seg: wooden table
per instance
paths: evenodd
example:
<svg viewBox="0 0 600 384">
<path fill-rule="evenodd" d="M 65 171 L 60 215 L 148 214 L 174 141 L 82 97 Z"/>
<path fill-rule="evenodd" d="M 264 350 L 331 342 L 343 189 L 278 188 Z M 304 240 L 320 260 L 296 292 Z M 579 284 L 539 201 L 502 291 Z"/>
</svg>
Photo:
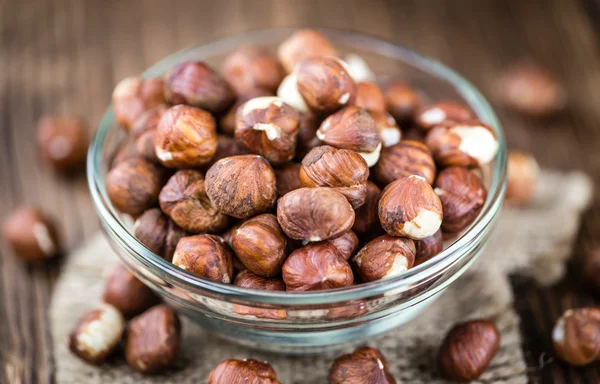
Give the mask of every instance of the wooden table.
<svg viewBox="0 0 600 384">
<path fill-rule="evenodd" d="M 586 0 L 480 0 L 366 1 L 362 2 L 330 1 L 167 1 L 0 0 L 0 216 L 4 216 L 19 203 L 36 203 L 60 220 L 69 250 L 82 243 L 99 228 L 84 178 L 59 179 L 38 165 L 34 140 L 34 123 L 44 113 L 73 112 L 85 116 L 93 128 L 109 101 L 113 85 L 123 77 L 137 73 L 161 58 L 184 47 L 200 44 L 218 37 L 266 27 L 299 26 L 328 26 L 362 31 L 390 39 L 438 59 L 465 74 L 489 97 L 493 80 L 508 66 L 523 58 L 530 58 L 546 65 L 561 78 L 569 92 L 569 109 L 553 120 L 531 120 L 499 108 L 511 147 L 533 152 L 543 166 L 564 169 L 584 169 L 600 184 L 600 1 Z M 3 247 L 0 263 L 0 383 L 52 382 L 53 363 L 46 310 L 52 295 L 52 287 L 60 272 L 60 262 L 42 267 L 29 267 L 21 263 Z M 533 382 L 554 383 L 600 383 L 600 367 L 569 368 L 551 359 L 550 332 L 555 320 L 564 309 L 598 302 L 579 281 L 575 261 L 563 282 L 553 288 L 541 288 L 528 279 L 516 276 L 513 283 L 525 341 L 523 346 Z M 593 244 L 600 231 L 600 199 L 596 198 L 593 207 L 585 217 L 574 255 L 576 261 Z"/>
</svg>

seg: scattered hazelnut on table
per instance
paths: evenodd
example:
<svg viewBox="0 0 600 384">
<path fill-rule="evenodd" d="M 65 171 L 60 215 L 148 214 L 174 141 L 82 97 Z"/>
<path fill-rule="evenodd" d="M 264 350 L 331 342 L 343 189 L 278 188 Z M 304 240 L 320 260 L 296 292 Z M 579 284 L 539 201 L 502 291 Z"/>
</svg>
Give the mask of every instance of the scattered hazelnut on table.
<svg viewBox="0 0 600 384">
<path fill-rule="evenodd" d="M 369 112 L 375 123 L 381 141 L 384 148 L 392 146 L 400 142 L 402 136 L 402 132 L 396 121 L 390 114 L 386 112 L 374 111 L 369 111 Z"/>
<path fill-rule="evenodd" d="M 285 71 L 289 73 L 293 71 L 296 65 L 309 58 L 323 56 L 336 56 L 337 52 L 332 43 L 322 34 L 316 30 L 306 29 L 302 29 L 297 31 L 290 37 L 279 45 L 277 54 L 280 61 L 284 67 Z"/>
<path fill-rule="evenodd" d="M 415 90 L 408 85 L 400 81 L 394 81 L 384 86 L 384 94 L 387 110 L 398 122 L 403 123 L 412 121 L 420 107 L 422 102 Z"/>
<path fill-rule="evenodd" d="M 376 75 L 372 71 L 365 60 L 357 54 L 352 53 L 344 56 L 344 61 L 353 79 L 357 82 L 374 82 L 376 79 Z"/>
<path fill-rule="evenodd" d="M 367 243 L 352 259 L 353 262 L 359 275 L 364 282 L 368 282 L 396 276 L 408 270 L 414 265 L 416 250 L 414 241 L 410 239 L 401 237 L 394 237 L 387 235 L 383 235 Z"/>
<path fill-rule="evenodd" d="M 427 261 L 432 258 L 443 250 L 443 240 L 442 231 L 438 230 L 434 235 L 415 241 L 416 249 L 415 266 L 423 263 Z"/>
<path fill-rule="evenodd" d="M 571 309 L 567 310 L 557 321 L 552 333 L 552 338 L 554 350 L 557 356 L 563 361 L 574 366 L 583 366 L 591 363 L 597 359 L 600 355 L 600 308 L 594 307 L 583 307 L 585 308 Z"/>
<path fill-rule="evenodd" d="M 333 363 L 329 371 L 328 380 L 328 384 L 361 384 L 365 383 L 390 384 L 396 384 L 396 380 L 389 371 L 387 362 L 384 356 L 377 349 L 369 347 L 362 347 L 357 349 L 352 353 L 343 355 L 337 358 Z"/>
<path fill-rule="evenodd" d="M 277 291 L 286 291 L 285 284 L 280 277 L 276 277 L 268 278 L 257 275 L 247 269 L 239 272 L 235 278 L 233 284 L 240 287 L 260 290 Z M 278 320 L 287 318 L 287 311 L 280 309 L 274 309 L 258 308 L 235 304 L 233 307 L 234 312 L 241 315 L 250 316 L 254 316 L 258 318 Z"/>
<path fill-rule="evenodd" d="M 534 195 L 539 177 L 540 170 L 537 162 L 532 155 L 525 152 L 509 151 L 507 161 L 507 185 L 505 198 L 508 203 L 516 205 L 524 205 L 531 201 Z"/>
<path fill-rule="evenodd" d="M 467 382 L 478 379 L 485 371 L 499 348 L 500 342 L 500 334 L 496 327 L 492 322 L 485 320 L 472 320 L 455 326 L 449 331 L 440 348 L 438 356 L 438 366 L 443 376 L 449 380 L 461 382 Z"/>
<path fill-rule="evenodd" d="M 298 89 L 297 76 L 295 73 L 291 73 L 284 78 L 279 86 L 277 90 L 277 96 L 287 104 L 291 106 L 301 113 L 311 113 L 309 107 Z"/>
<path fill-rule="evenodd" d="M 119 310 L 124 317 L 129 318 L 140 314 L 157 303 L 159 299 L 150 288 L 145 285 L 124 267 L 123 265 L 119 264 L 112 269 L 107 277 L 103 295 L 103 301 Z"/>
<path fill-rule="evenodd" d="M 59 172 L 68 173 L 85 168 L 85 161 L 89 142 L 87 128 L 82 119 L 76 116 L 68 115 L 59 115 L 57 116 L 46 116 L 39 120 L 36 127 L 36 141 L 43 161 L 54 170 Z"/>
<path fill-rule="evenodd" d="M 116 121 L 128 131 L 136 120 L 142 113 L 165 103 L 164 88 L 164 83 L 162 79 L 156 78 L 144 79 L 137 77 L 127 77 L 119 82 L 115 88 L 112 95 L 112 100 L 114 111 Z"/>
<path fill-rule="evenodd" d="M 583 275 L 587 282 L 596 292 L 600 293 L 600 248 L 594 248 L 588 251 L 587 251 L 583 261 L 582 271 Z"/>
<path fill-rule="evenodd" d="M 2 225 L 2 234 L 5 240 L 10 246 L 18 257 L 27 262 L 36 262 L 51 259 L 58 255 L 61 249 L 58 233 L 53 222 L 43 213 L 39 209 L 28 206 L 22 206 L 15 209 L 4 221 Z"/>
<path fill-rule="evenodd" d="M 297 139 L 297 143 L 295 159 L 300 162 L 308 152 L 315 147 L 322 145 L 323 143 L 317 138 L 316 133 L 320 125 L 320 121 L 317 116 L 309 112 L 299 113 L 299 129 Z"/>
<path fill-rule="evenodd" d="M 365 201 L 363 205 L 355 210 L 355 221 L 352 230 L 362 235 L 368 232 L 383 232 L 379 221 L 378 212 L 378 207 L 381 190 L 375 183 L 368 181 L 367 184 L 367 191 Z"/>
<path fill-rule="evenodd" d="M 177 266 L 191 273 L 210 280 L 226 284 L 232 283 L 233 275 L 233 254 L 230 248 L 221 237 L 214 235 L 207 235 L 203 234 L 181 238 L 174 252 L 172 263 Z"/>
<path fill-rule="evenodd" d="M 261 88 L 275 92 L 284 76 L 284 71 L 279 61 L 264 48 L 259 46 L 248 45 L 239 47 L 227 56 L 224 61 L 222 72 L 223 76 L 236 92 L 242 93 L 250 89 Z"/>
<path fill-rule="evenodd" d="M 276 372 L 267 362 L 263 362 L 252 359 L 236 360 L 226 360 L 217 365 L 211 372 L 208 378 L 208 384 L 279 384 Z"/>
<path fill-rule="evenodd" d="M 447 101 L 443 101 L 435 104 L 429 105 L 422 107 L 416 112 L 415 121 L 416 123 L 422 130 L 427 131 L 440 124 L 450 122 L 460 123 L 472 120 L 476 118 L 475 114 L 468 108 L 458 103 Z"/>
<path fill-rule="evenodd" d="M 340 254 L 345 260 L 349 260 L 354 254 L 359 244 L 359 240 L 356 234 L 352 230 L 348 230 L 338 237 L 327 240 L 330 244 L 334 245 Z"/>
<path fill-rule="evenodd" d="M 265 97 L 274 96 L 273 92 L 260 88 L 253 88 L 255 89 L 250 89 L 238 94 L 236 101 L 231 108 L 219 118 L 219 131 L 227 135 L 233 136 L 235 130 L 237 109 L 243 104 L 252 99 L 260 97 Z"/>
<path fill-rule="evenodd" d="M 151 251 L 159 255 L 163 254 L 167 233 L 169 219 L 159 208 L 152 208 L 147 210 L 140 216 L 136 219 L 133 230 L 135 237 L 147 247 Z"/>
<path fill-rule="evenodd" d="M 427 146 L 417 141 L 403 140 L 397 144 L 382 150 L 378 163 L 373 168 L 373 174 L 375 179 L 380 185 L 385 186 L 398 179 L 412 175 L 417 175 L 423 177 L 429 184 L 433 184 L 436 174 L 436 166 L 430 150 Z"/>
<path fill-rule="evenodd" d="M 147 374 L 151 374 L 172 366 L 175 362 L 179 348 L 181 339 L 181 325 L 177 314 L 170 308 L 165 305 L 156 305 L 131 320 L 128 327 L 125 345 L 125 354 L 128 365 L 136 371 Z"/>
<path fill-rule="evenodd" d="M 383 93 L 377 84 L 369 81 L 365 81 L 356 83 L 356 97 L 353 105 L 357 106 L 357 107 L 366 109 L 370 111 L 385 112 L 386 110 L 386 103 L 385 98 Z"/>
<path fill-rule="evenodd" d="M 277 192 L 279 196 L 282 196 L 293 190 L 297 189 L 302 187 L 299 174 L 301 166 L 301 164 L 291 162 L 283 165 L 279 167 L 274 170 L 276 176 L 277 184 Z"/>
</svg>

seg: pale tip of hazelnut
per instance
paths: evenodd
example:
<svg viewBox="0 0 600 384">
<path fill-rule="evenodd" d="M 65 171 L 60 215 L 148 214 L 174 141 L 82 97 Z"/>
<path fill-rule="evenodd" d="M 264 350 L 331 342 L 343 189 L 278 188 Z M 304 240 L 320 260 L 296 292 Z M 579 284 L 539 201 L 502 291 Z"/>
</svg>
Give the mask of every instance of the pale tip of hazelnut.
<svg viewBox="0 0 600 384">
<path fill-rule="evenodd" d="M 451 131 L 460 137 L 461 141 L 459 149 L 473 158 L 477 160 L 480 165 L 484 165 L 493 160 L 498 150 L 499 144 L 496 138 L 490 130 L 482 126 L 481 127 L 465 126 L 458 125 L 451 128 Z"/>
<path fill-rule="evenodd" d="M 158 159 L 164 162 L 173 160 L 173 156 L 172 152 L 168 151 L 166 151 L 158 147 L 156 149 L 155 147 L 155 152 Z"/>
<path fill-rule="evenodd" d="M 415 218 L 411 221 L 405 223 L 403 227 L 403 232 L 409 237 L 415 239 L 422 239 L 431 236 L 437 232 L 441 226 L 442 220 L 440 213 L 424 209 L 421 209 Z"/>
<path fill-rule="evenodd" d="M 277 91 L 277 95 L 282 101 L 291 106 L 300 112 L 309 112 L 309 108 L 300 93 L 298 89 L 297 82 L 297 78 L 295 73 L 291 73 L 283 79 Z"/>
<path fill-rule="evenodd" d="M 272 141 L 281 138 L 281 128 L 278 126 L 273 124 L 265 123 L 258 123 L 253 126 L 253 130 L 264 131 L 268 139 Z"/>
<path fill-rule="evenodd" d="M 243 106 L 242 114 L 246 115 L 250 113 L 255 110 L 266 110 L 272 105 L 279 107 L 283 107 L 283 101 L 281 98 L 273 96 L 265 96 L 263 97 L 256 97 L 245 102 Z"/>
<path fill-rule="evenodd" d="M 388 271 L 384 276 L 383 278 L 386 278 L 393 277 L 402 273 L 408 270 L 409 269 L 408 260 L 405 256 L 401 255 L 397 255 L 394 259 L 393 265 L 391 267 Z"/>
<path fill-rule="evenodd" d="M 114 98 L 123 98 L 127 97 L 131 95 L 132 90 L 134 90 L 140 80 L 139 78 L 134 76 L 130 76 L 125 78 L 120 81 L 114 89 L 112 96 Z"/>
<path fill-rule="evenodd" d="M 341 104 L 345 104 L 350 98 L 350 93 L 344 93 L 338 100 L 339 103 Z"/>
<path fill-rule="evenodd" d="M 309 238 L 309 241 L 312 242 L 317 242 L 321 241 L 321 238 L 317 236 L 313 236 Z"/>
<path fill-rule="evenodd" d="M 119 339 L 124 327 L 124 320 L 120 312 L 112 306 L 107 304 L 99 305 L 98 318 L 86 324 L 84 329 L 76 336 L 76 348 L 80 351 L 86 351 L 92 354 L 101 354 L 114 345 L 114 341 Z"/>
<path fill-rule="evenodd" d="M 44 223 L 40 222 L 36 222 L 32 228 L 33 234 L 37 243 L 39 247 L 46 256 L 49 257 L 55 254 L 56 250 L 56 245 L 52 239 L 48 227 Z"/>
<path fill-rule="evenodd" d="M 226 284 L 230 284 L 231 280 L 230 276 L 226 273 L 224 273 L 222 280 L 223 283 Z"/>
<path fill-rule="evenodd" d="M 420 117 L 421 121 L 428 125 L 436 125 L 441 123 L 446 119 L 446 115 L 445 111 L 441 108 L 432 108 L 423 113 Z"/>
<path fill-rule="evenodd" d="M 371 152 L 359 152 L 359 153 L 364 159 L 369 167 L 373 166 L 378 162 L 380 155 L 382 147 L 382 143 L 379 143 L 375 150 Z M 319 134 L 317 130 L 317 132 L 317 137 Z"/>
<path fill-rule="evenodd" d="M 360 56 L 356 54 L 348 54 L 345 58 L 345 63 L 349 73 L 353 79 L 357 82 L 363 82 L 367 81 L 372 82 L 376 80 L 376 76 L 369 67 L 365 60 Z"/>
<path fill-rule="evenodd" d="M 401 130 L 396 127 L 391 126 L 389 127 L 384 127 L 380 132 L 380 137 L 382 141 L 384 147 L 389 147 L 394 145 L 400 142 L 401 138 Z"/>
</svg>

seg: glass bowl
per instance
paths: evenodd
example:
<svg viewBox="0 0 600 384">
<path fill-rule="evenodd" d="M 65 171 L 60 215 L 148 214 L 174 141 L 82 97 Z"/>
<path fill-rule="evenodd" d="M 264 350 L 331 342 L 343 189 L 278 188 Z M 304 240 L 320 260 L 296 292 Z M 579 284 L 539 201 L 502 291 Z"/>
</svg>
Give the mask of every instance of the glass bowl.
<svg viewBox="0 0 600 384">
<path fill-rule="evenodd" d="M 312 353 L 339 348 L 348 343 L 358 342 L 400 326 L 414 318 L 429 305 L 477 259 L 486 243 L 502 203 L 505 186 L 506 148 L 502 130 L 497 118 L 487 101 L 468 81 L 447 67 L 408 49 L 374 37 L 338 30 L 322 30 L 336 45 L 342 54 L 355 53 L 363 57 L 378 76 L 404 80 L 420 90 L 427 101 L 454 100 L 469 105 L 481 120 L 492 126 L 499 140 L 499 152 L 494 161 L 482 170 L 488 191 L 487 201 L 477 219 L 456 239 L 445 245 L 445 249 L 434 258 L 396 277 L 336 290 L 295 293 L 260 291 L 208 281 L 182 270 L 153 253 L 134 237 L 131 230 L 131 220 L 118 213 L 109 200 L 104 182 L 110 161 L 126 137 L 115 122 L 112 107 L 108 108 L 99 126 L 89 152 L 87 174 L 92 197 L 103 229 L 110 243 L 126 266 L 139 278 L 183 314 L 212 333 L 237 343 L 260 349 L 295 354 Z M 242 44 L 258 44 L 274 50 L 279 43 L 292 34 L 291 28 L 251 32 L 182 51 L 166 58 L 144 72 L 143 77 L 161 76 L 173 65 L 185 60 L 203 60 L 218 69 L 225 55 Z"/>
</svg>

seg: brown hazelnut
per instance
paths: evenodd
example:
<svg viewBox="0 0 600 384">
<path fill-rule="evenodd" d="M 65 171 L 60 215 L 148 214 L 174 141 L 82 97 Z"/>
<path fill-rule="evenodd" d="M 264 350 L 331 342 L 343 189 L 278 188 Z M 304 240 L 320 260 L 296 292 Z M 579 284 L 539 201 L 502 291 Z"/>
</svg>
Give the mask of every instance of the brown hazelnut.
<svg viewBox="0 0 600 384">
<path fill-rule="evenodd" d="M 325 145 L 312 149 L 303 160 L 299 175 L 302 185 L 306 187 L 330 187 L 344 195 L 351 204 L 353 208 L 357 208 L 363 205 L 366 197 L 366 184 L 369 174 L 369 169 L 364 159 L 356 152 L 350 150 L 338 149 Z"/>
<path fill-rule="evenodd" d="M 233 136 L 234 134 L 236 122 L 236 115 L 238 107 L 250 100 L 258 97 L 273 96 L 273 92 L 260 88 L 256 88 L 247 90 L 242 93 L 238 94 L 236 101 L 230 109 L 224 114 L 220 117 L 219 122 L 219 130 L 223 133 Z"/>
<path fill-rule="evenodd" d="M 499 145 L 498 140 L 492 128 L 478 120 L 471 120 L 471 121 L 459 123 L 450 122 L 437 126 L 430 130 L 426 137 L 425 143 L 430 149 L 437 164 L 443 167 L 457 166 L 468 167 L 475 167 L 484 165 L 490 162 L 495 158 Z"/>
<path fill-rule="evenodd" d="M 531 154 L 514 151 L 508 153 L 507 166 L 507 176 L 506 201 L 515 205 L 524 205 L 531 201 L 534 195 L 539 177 L 540 170 L 537 162 Z"/>
<path fill-rule="evenodd" d="M 583 263 L 583 267 L 582 269 L 583 275 L 587 282 L 596 292 L 600 293 L 600 248 L 595 248 L 587 251 Z"/>
<path fill-rule="evenodd" d="M 91 364 L 100 364 L 106 360 L 117 348 L 121 340 L 125 327 L 125 320 L 119 311 L 111 305 L 103 303 L 85 314 L 78 322 L 69 335 L 69 347 L 70 351 L 80 358 Z"/>
<path fill-rule="evenodd" d="M 430 236 L 437 232 L 442 222 L 442 202 L 425 178 L 415 175 L 411 175 L 391 182 L 382 192 L 379 203 L 378 212 L 382 227 L 390 236 L 405 236 L 415 240 L 419 240 Z"/>
<path fill-rule="evenodd" d="M 326 56 L 336 56 L 337 53 L 331 42 L 324 35 L 317 31 L 309 29 L 303 29 L 297 31 L 289 38 L 279 45 L 277 55 L 284 68 L 287 73 L 291 73 L 296 65 L 311 57 Z"/>
<path fill-rule="evenodd" d="M 324 290 L 345 287 L 352 285 L 354 280 L 352 269 L 348 263 L 331 243 L 324 242 L 322 243 L 310 244 L 291 253 L 285 262 L 282 269 L 282 276 L 285 283 L 287 291 L 301 291 Z"/>
<path fill-rule="evenodd" d="M 171 366 L 174 364 L 180 344 L 181 338 L 181 325 L 177 314 L 170 308 L 165 305 L 156 305 L 140 315 L 132 319 L 128 328 L 125 346 L 125 354 L 128 365 L 135 370 L 139 372 L 148 374 L 155 373 Z"/>
<path fill-rule="evenodd" d="M 277 197 L 275 173 L 270 165 L 263 157 L 256 155 L 244 155 L 225 158 L 215 163 L 206 173 L 205 185 L 207 194 L 213 204 L 223 213 L 238 218 L 247 218 L 270 210 L 273 206 Z"/>
<path fill-rule="evenodd" d="M 142 113 L 134 122 L 131 127 L 131 131 L 130 132 L 133 137 L 136 138 L 149 131 L 155 131 L 162 116 L 168 109 L 168 106 L 164 105 L 160 105 Z"/>
<path fill-rule="evenodd" d="M 185 230 L 192 233 L 216 233 L 225 229 L 230 221 L 229 217 L 219 211 L 217 207 L 210 202 L 205 190 L 205 182 L 204 178 L 200 172 L 193 170 L 180 170 L 174 174 L 160 192 L 159 199 L 161 209 L 179 226 Z"/>
<path fill-rule="evenodd" d="M 410 239 L 401 237 L 394 237 L 387 235 L 383 235 L 366 244 L 352 259 L 358 273 L 361 278 L 364 282 L 368 282 L 396 276 L 404 272 L 413 267 L 415 259 L 416 250 L 414 241 Z"/>
<path fill-rule="evenodd" d="M 368 307 L 365 301 L 357 300 L 359 301 L 353 301 L 341 306 L 330 309 L 325 316 L 326 319 L 331 320 L 346 320 L 355 318 L 364 315 L 368 313 Z"/>
<path fill-rule="evenodd" d="M 386 102 L 383 93 L 377 84 L 369 81 L 365 81 L 356 83 L 356 98 L 353 104 L 358 107 L 366 109 L 370 111 L 385 112 L 386 110 Z"/>
<path fill-rule="evenodd" d="M 363 347 L 356 349 L 353 353 L 343 355 L 337 358 L 333 363 L 329 371 L 328 380 L 329 384 L 364 384 L 368 383 L 387 384 L 396 384 L 396 380 L 389 371 L 387 362 L 384 356 L 377 349 L 369 347 Z"/>
<path fill-rule="evenodd" d="M 299 171 L 300 173 L 301 164 L 295 163 L 287 163 L 274 170 L 275 172 L 277 183 L 277 192 L 279 196 L 282 196 L 293 190 L 303 187 L 300 181 Z"/>
<path fill-rule="evenodd" d="M 359 240 L 356 234 L 351 230 L 349 230 L 338 237 L 327 240 L 327 242 L 335 246 L 339 253 L 345 260 L 349 260 L 354 254 L 359 244 Z"/>
<path fill-rule="evenodd" d="M 356 96 L 356 85 L 344 63 L 334 57 L 314 57 L 301 62 L 294 72 L 296 73 L 298 90 L 308 106 L 314 111 L 319 114 L 328 114 L 334 112 L 347 105 L 353 103 Z"/>
<path fill-rule="evenodd" d="M 164 88 L 164 83 L 162 79 L 156 78 L 144 79 L 137 77 L 128 77 L 119 82 L 115 88 L 112 95 L 112 100 L 114 111 L 116 121 L 127 130 L 129 130 L 138 117 L 144 112 L 165 103 Z"/>
<path fill-rule="evenodd" d="M 477 118 L 472 111 L 463 105 L 447 101 L 443 101 L 435 104 L 422 107 L 418 110 L 415 119 L 416 124 L 424 131 L 428 131 L 437 125 L 448 122 L 454 122 L 458 123 L 468 121 Z"/>
<path fill-rule="evenodd" d="M 285 291 L 285 284 L 280 277 L 274 278 L 268 278 L 257 275 L 246 269 L 238 273 L 235 278 L 233 284 L 240 287 L 252 289 L 274 291 Z M 246 316 L 254 316 L 258 318 L 279 320 L 287 318 L 287 312 L 284 310 L 257 308 L 235 304 L 233 310 L 238 314 Z"/>
<path fill-rule="evenodd" d="M 135 140 L 135 144 L 137 149 L 137 153 L 146 160 L 157 163 L 161 163 L 157 156 L 155 148 L 156 146 L 156 130 L 152 130 L 143 133 Z"/>
<path fill-rule="evenodd" d="M 279 97 L 257 97 L 246 102 L 237 109 L 236 121 L 235 138 L 253 153 L 260 154 L 273 164 L 279 164 L 289 161 L 294 157 L 299 127 L 299 115 L 292 107 L 284 103 Z"/>
<path fill-rule="evenodd" d="M 423 177 L 429 184 L 433 184 L 436 174 L 436 166 L 429 148 L 425 145 L 416 141 L 404 140 L 397 144 L 388 148 L 382 150 L 378 163 L 374 166 L 373 171 L 374 177 L 380 185 L 385 186 L 397 179 L 412 175 L 417 175 Z"/>
<path fill-rule="evenodd" d="M 217 140 L 218 144 L 216 153 L 210 162 L 202 168 L 207 170 L 215 163 L 220 160 L 228 157 L 249 154 L 249 150 L 240 143 L 233 138 L 229 136 L 223 135 L 218 135 Z"/>
<path fill-rule="evenodd" d="M 84 168 L 88 145 L 88 137 L 87 128 L 83 121 L 77 116 L 65 115 L 60 116 L 46 116 L 39 121 L 36 127 L 36 138 L 41 157 L 47 165 L 59 172 L 67 172 L 76 171 Z"/>
<path fill-rule="evenodd" d="M 61 246 L 56 228 L 53 222 L 44 214 L 39 210 L 35 208 L 27 206 L 21 206 L 14 210 L 9 217 L 5 219 L 2 225 L 2 233 L 5 240 L 11 247 L 16 255 L 27 262 L 35 262 L 49 259 L 57 256 L 61 250 Z"/>
<path fill-rule="evenodd" d="M 487 196 L 487 192 L 480 178 L 467 169 L 459 167 L 451 167 L 443 170 L 439 173 L 435 183 L 435 191 L 438 195 L 441 201 L 443 209 L 443 219 L 441 227 L 444 232 L 451 233 L 457 233 L 463 230 L 474 221 L 480 212 L 485 202 Z"/>
<path fill-rule="evenodd" d="M 277 96 L 287 104 L 291 106 L 299 112 L 302 113 L 312 113 L 309 108 L 306 102 L 300 93 L 298 86 L 297 77 L 296 73 L 291 73 L 284 78 L 281 83 L 277 91 Z"/>
<path fill-rule="evenodd" d="M 329 239 L 339 236 L 351 228 L 354 222 L 354 212 L 351 206 L 342 194 L 330 188 L 301 188 L 288 193 L 279 199 L 277 209 L 277 218 L 280 225 L 286 235 L 293 239 L 310 241 L 315 242 Z"/>
<path fill-rule="evenodd" d="M 109 169 L 113 169 L 119 164 L 127 160 L 135 158 L 141 158 L 141 157 L 137 150 L 137 146 L 135 142 L 124 142 L 119 146 L 110 162 L 110 166 Z"/>
<path fill-rule="evenodd" d="M 355 221 L 352 230 L 360 234 L 364 234 L 371 231 L 382 231 L 379 220 L 378 213 L 378 209 L 379 199 L 381 192 L 380 188 L 372 182 L 368 180 L 367 185 L 367 190 L 365 202 L 362 206 L 355 210 Z"/>
<path fill-rule="evenodd" d="M 168 101 L 172 104 L 185 104 L 200 108 L 214 114 L 219 114 L 227 110 L 233 103 L 235 99 L 234 93 L 226 81 L 207 65 L 203 62 L 187 61 L 176 65 L 169 70 L 165 77 L 165 95 Z"/>
<path fill-rule="evenodd" d="M 287 243 L 286 238 L 277 221 L 276 215 L 268 214 L 262 214 L 244 221 L 233 234 L 231 242 L 235 254 L 242 263 L 251 271 L 260 276 L 267 277 L 278 276 L 281 272 L 281 268 L 287 256 Z"/>
<path fill-rule="evenodd" d="M 403 129 L 403 133 L 402 138 L 404 140 L 418 141 L 417 142 L 425 143 L 426 132 L 414 125 L 410 125 L 405 129 Z"/>
<path fill-rule="evenodd" d="M 156 208 L 148 209 L 140 216 L 136 219 L 133 229 L 134 234 L 137 239 L 146 246 L 149 250 L 158 255 L 162 255 L 163 253 L 167 234 L 167 230 L 169 219 L 160 209 Z"/>
<path fill-rule="evenodd" d="M 226 284 L 231 283 L 233 276 L 233 254 L 229 247 L 221 237 L 214 235 L 196 235 L 187 237 L 181 238 L 177 246 L 174 254 L 172 263 L 177 266 L 191 273 L 210 280 Z"/>
<path fill-rule="evenodd" d="M 158 201 L 158 196 L 164 180 L 165 172 L 162 168 L 152 163 L 142 159 L 137 158 L 133 158 L 120 163 L 111 170 L 106 177 L 106 186 L 108 195 L 112 203 L 119 211 L 136 216 L 142 213 L 146 210 L 156 205 Z"/>
<path fill-rule="evenodd" d="M 386 112 L 374 111 L 369 111 L 370 114 L 374 121 L 381 141 L 384 148 L 392 146 L 396 144 L 400 141 L 402 137 L 402 133 L 398 125 L 395 120 L 390 114 Z"/>
<path fill-rule="evenodd" d="M 341 149 L 349 149 L 360 153 L 367 162 L 370 168 L 378 161 L 382 145 L 375 123 L 368 111 L 352 106 L 343 109 L 331 115 L 325 119 L 317 131 L 317 138 L 326 144 Z"/>
<path fill-rule="evenodd" d="M 252 359 L 246 359 L 242 360 L 226 360 L 217 365 L 211 372 L 208 378 L 208 384 L 279 384 L 276 373 L 272 367 L 267 362 L 263 362 Z"/>
<path fill-rule="evenodd" d="M 265 48 L 257 46 L 243 46 L 238 48 L 227 56 L 224 60 L 222 74 L 225 79 L 238 93 L 242 93 L 248 89 L 261 88 L 274 92 L 281 82 L 284 76 L 284 72 L 282 67 L 278 60 L 273 56 Z"/>
<path fill-rule="evenodd" d="M 170 219 L 167 226 L 167 234 L 165 240 L 165 244 L 163 254 L 163 258 L 171 263 L 176 248 L 178 244 L 180 239 L 189 235 L 186 231 L 178 226 Z"/>
<path fill-rule="evenodd" d="M 173 168 L 190 168 L 202 166 L 210 162 L 217 150 L 217 138 L 215 120 L 207 111 L 185 105 L 179 105 L 170 108 L 163 115 L 158 123 L 155 145 L 156 155 L 163 165 Z"/>
<path fill-rule="evenodd" d="M 323 144 L 316 136 L 316 133 L 319 127 L 320 123 L 319 119 L 313 113 L 299 113 L 299 129 L 297 139 L 297 145 L 295 159 L 301 161 L 308 152 L 312 149 Z"/>
<path fill-rule="evenodd" d="M 600 356 L 600 309 L 595 307 L 589 307 L 567 310 L 558 320 L 552 332 L 552 338 L 554 350 L 556 354 L 560 359 L 569 364 L 575 366 L 583 366 L 593 362 Z"/>
<path fill-rule="evenodd" d="M 398 122 L 412 121 L 421 105 L 421 100 L 417 93 L 411 87 L 404 83 L 399 81 L 395 81 L 385 86 L 384 94 L 387 110 Z"/>
<path fill-rule="evenodd" d="M 435 256 L 443 250 L 443 239 L 442 232 L 443 231 L 439 230 L 433 235 L 420 240 L 415 241 L 416 249 L 415 266 L 423 263 L 429 260 Z"/>
<path fill-rule="evenodd" d="M 115 307 L 127 318 L 135 316 L 143 312 L 158 302 L 158 298 L 149 287 L 145 285 L 125 268 L 123 265 L 119 264 L 112 269 L 106 280 L 103 296 L 103 301 Z"/>
<path fill-rule="evenodd" d="M 456 325 L 449 332 L 444 340 L 439 352 L 438 359 L 438 365 L 441 372 L 444 377 L 449 380 L 463 382 L 467 382 L 475 380 L 481 376 L 487 368 L 499 348 L 500 342 L 500 334 L 495 325 L 489 321 L 485 320 L 473 320 L 468 322 Z"/>
<path fill-rule="evenodd" d="M 221 234 L 221 236 L 227 245 L 231 248 L 232 248 L 232 241 L 234 232 L 239 228 L 240 224 L 235 224 Z M 244 267 L 240 269 L 246 269 L 245 265 Z"/>
</svg>

